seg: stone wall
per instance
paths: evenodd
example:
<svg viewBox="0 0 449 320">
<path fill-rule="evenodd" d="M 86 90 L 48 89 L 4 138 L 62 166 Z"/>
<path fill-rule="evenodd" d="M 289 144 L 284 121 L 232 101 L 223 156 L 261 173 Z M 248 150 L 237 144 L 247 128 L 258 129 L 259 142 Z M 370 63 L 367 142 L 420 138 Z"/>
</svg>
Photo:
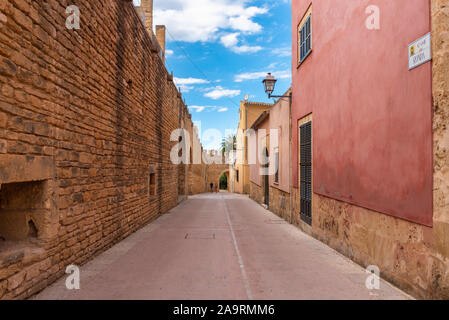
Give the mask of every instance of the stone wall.
<svg viewBox="0 0 449 320">
<path fill-rule="evenodd" d="M 269 194 L 269 203 L 268 210 L 269 210 L 287 221 L 290 221 L 290 198 L 289 194 L 278 189 L 274 187 L 270 187 Z M 264 188 L 253 182 L 251 182 L 250 187 L 250 198 L 256 202 L 260 204 L 264 204 Z"/>
<path fill-rule="evenodd" d="M 189 194 L 197 194 L 206 192 L 207 187 L 206 186 L 206 171 L 207 169 L 205 165 L 201 165 L 197 164 L 198 165 L 190 165 L 189 178 Z"/>
<path fill-rule="evenodd" d="M 435 234 L 433 229 L 346 203 L 314 194 L 313 199 L 313 205 L 312 228 L 302 222 L 299 215 L 299 208 L 296 202 L 294 212 L 294 221 L 302 230 L 320 240 L 353 260 L 364 267 L 375 265 L 380 268 L 382 278 L 386 279 L 418 298 L 449 298 L 447 271 L 449 267 L 448 260 L 435 250 Z M 297 188 L 294 193 L 299 193 Z"/>
<path fill-rule="evenodd" d="M 275 187 L 270 186 L 269 195 L 269 210 L 285 220 L 290 221 L 290 195 L 287 193 Z"/>
<path fill-rule="evenodd" d="M 251 182 L 250 187 L 250 198 L 256 202 L 260 204 L 262 204 L 264 200 L 264 195 L 263 188 L 257 184 L 253 182 Z"/>
<path fill-rule="evenodd" d="M 110 0 L 100 1 L 75 0 L 71 1 L 7 0 L 0 3 L 0 224 L 13 226 L 0 237 L 0 298 L 5 299 L 28 297 L 54 281 L 65 273 L 66 266 L 73 264 L 80 265 L 175 206 L 178 200 L 178 194 L 187 178 L 183 173 L 185 166 L 177 167 L 170 162 L 170 150 L 174 143 L 170 141 L 170 133 L 183 122 L 191 122 L 187 109 L 163 64 L 153 35 L 147 32 L 130 2 Z M 79 31 L 66 29 L 66 7 L 73 4 L 80 8 L 81 22 Z M 32 196 L 26 204 L 16 196 L 22 192 Z"/>
<path fill-rule="evenodd" d="M 434 144 L 434 226 L 437 233 L 436 244 L 441 252 L 447 257 L 449 257 L 449 125 L 449 34 L 448 30 L 449 22 L 449 10 L 448 1 L 440 0 L 432 1 L 432 35 L 433 39 L 432 43 L 433 61 L 433 107 L 434 115 L 433 122 Z"/>
</svg>

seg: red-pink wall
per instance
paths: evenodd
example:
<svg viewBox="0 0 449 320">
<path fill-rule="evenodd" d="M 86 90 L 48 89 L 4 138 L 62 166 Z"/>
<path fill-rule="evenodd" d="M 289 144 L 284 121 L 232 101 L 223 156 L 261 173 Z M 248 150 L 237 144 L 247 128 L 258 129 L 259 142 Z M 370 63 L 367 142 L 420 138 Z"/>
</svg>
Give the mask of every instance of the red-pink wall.
<svg viewBox="0 0 449 320">
<path fill-rule="evenodd" d="M 312 10 L 313 51 L 301 66 L 297 69 L 297 26 L 312 2 L 308 0 L 292 0 L 293 70 L 293 122 L 313 112 L 313 188 L 316 193 L 426 225 L 432 226 L 432 120 L 431 62 L 410 71 L 408 69 L 408 44 L 430 32 L 430 0 L 314 0 Z M 376 5 L 380 8 L 381 30 L 367 30 L 365 23 L 368 16 L 365 11 L 369 5 Z M 298 164 L 297 133 L 297 128 L 293 133 L 293 162 Z M 298 167 L 294 164 L 294 187 L 298 186 Z"/>
</svg>

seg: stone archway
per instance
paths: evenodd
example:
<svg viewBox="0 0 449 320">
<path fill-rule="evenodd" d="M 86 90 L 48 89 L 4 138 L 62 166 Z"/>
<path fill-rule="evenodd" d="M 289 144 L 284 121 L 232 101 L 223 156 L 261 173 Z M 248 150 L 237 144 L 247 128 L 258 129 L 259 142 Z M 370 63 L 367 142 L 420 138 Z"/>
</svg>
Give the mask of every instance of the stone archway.
<svg viewBox="0 0 449 320">
<path fill-rule="evenodd" d="M 207 188 L 206 192 L 211 192 L 210 184 L 211 185 L 212 184 L 217 186 L 218 187 L 219 186 L 220 178 L 223 174 L 227 172 L 228 181 L 229 181 L 229 165 L 227 164 L 212 164 L 207 166 Z M 229 187 L 229 183 L 228 182 L 228 187 Z"/>
<path fill-rule="evenodd" d="M 230 191 L 230 176 L 229 169 L 227 169 L 220 173 L 219 178 L 218 176 L 219 182 L 220 191 Z M 222 179 L 223 174 L 224 175 L 226 179 L 226 183 L 224 186 Z"/>
</svg>

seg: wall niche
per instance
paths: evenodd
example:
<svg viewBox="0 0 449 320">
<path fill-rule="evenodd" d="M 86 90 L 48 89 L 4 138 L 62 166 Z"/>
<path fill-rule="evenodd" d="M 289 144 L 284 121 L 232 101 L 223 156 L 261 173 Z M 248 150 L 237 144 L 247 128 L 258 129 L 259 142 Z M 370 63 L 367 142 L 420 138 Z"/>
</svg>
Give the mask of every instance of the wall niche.
<svg viewBox="0 0 449 320">
<path fill-rule="evenodd" d="M 17 263 L 23 260 L 34 260 L 28 255 L 40 255 L 44 253 L 51 241 L 57 238 L 59 223 L 54 177 L 54 164 L 46 157 L 12 156 L 0 157 L 0 269 L 12 263 Z"/>
<path fill-rule="evenodd" d="M 49 214 L 49 208 L 46 208 L 46 203 L 45 188 L 46 181 L 31 181 L 29 182 L 24 182 L 4 184 L 0 186 L 0 240 L 7 241 L 27 241 L 36 242 L 39 238 L 39 231 L 41 234 L 45 224 L 45 216 Z"/>
</svg>

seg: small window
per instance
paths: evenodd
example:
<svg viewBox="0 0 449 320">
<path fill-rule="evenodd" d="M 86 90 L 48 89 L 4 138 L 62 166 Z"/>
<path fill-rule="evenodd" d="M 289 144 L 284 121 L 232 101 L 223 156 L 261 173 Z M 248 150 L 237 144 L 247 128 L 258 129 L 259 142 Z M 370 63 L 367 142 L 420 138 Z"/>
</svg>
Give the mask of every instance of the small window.
<svg viewBox="0 0 449 320">
<path fill-rule="evenodd" d="M 298 27 L 298 52 L 299 64 L 301 64 L 308 56 L 312 50 L 312 17 L 311 8 L 310 8 L 301 22 Z"/>
<path fill-rule="evenodd" d="M 154 173 L 150 173 L 149 180 L 149 195 L 151 196 L 155 196 L 156 194 L 156 174 Z"/>
<path fill-rule="evenodd" d="M 279 153 L 278 149 L 275 153 L 275 166 L 276 174 L 275 172 L 274 182 L 277 184 L 279 184 L 279 169 L 280 171 L 279 164 Z"/>
<path fill-rule="evenodd" d="M 311 17 L 310 15 L 301 29 L 300 32 L 300 62 L 303 62 L 310 52 L 311 50 Z"/>
<path fill-rule="evenodd" d="M 236 181 L 239 182 L 239 170 L 236 170 Z"/>
</svg>

